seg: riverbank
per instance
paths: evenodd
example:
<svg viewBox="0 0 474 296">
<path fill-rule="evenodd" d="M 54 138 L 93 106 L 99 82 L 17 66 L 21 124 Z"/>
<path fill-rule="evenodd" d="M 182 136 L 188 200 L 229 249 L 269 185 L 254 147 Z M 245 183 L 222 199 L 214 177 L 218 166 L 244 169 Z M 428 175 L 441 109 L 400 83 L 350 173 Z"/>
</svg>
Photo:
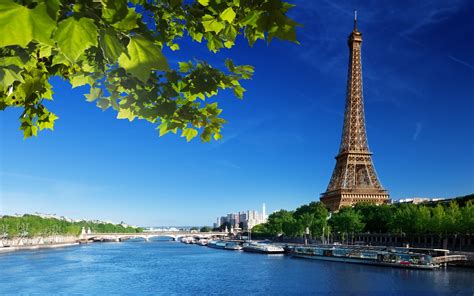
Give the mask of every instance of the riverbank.
<svg viewBox="0 0 474 296">
<path fill-rule="evenodd" d="M 61 235 L 52 235 L 54 236 L 39 237 L 41 236 L 36 237 L 26 238 L 25 237 L 6 239 L 0 240 L 0 253 L 7 253 L 26 250 L 51 249 L 72 246 L 79 245 L 79 237 L 71 235 L 59 236 Z"/>
<path fill-rule="evenodd" d="M 37 250 L 44 249 L 52 249 L 61 248 L 79 245 L 79 243 L 78 242 L 74 242 L 72 243 L 61 243 L 51 244 L 31 245 L 27 245 L 11 247 L 4 247 L 0 248 L 0 254 L 7 253 L 9 253 L 19 251 Z"/>
</svg>

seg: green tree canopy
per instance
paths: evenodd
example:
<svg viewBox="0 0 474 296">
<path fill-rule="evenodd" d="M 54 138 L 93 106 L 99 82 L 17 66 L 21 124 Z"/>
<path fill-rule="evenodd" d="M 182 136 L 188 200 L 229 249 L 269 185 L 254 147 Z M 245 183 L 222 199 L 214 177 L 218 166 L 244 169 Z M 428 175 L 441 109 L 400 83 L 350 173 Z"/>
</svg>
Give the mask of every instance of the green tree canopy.
<svg viewBox="0 0 474 296">
<path fill-rule="evenodd" d="M 222 111 L 213 97 L 221 90 L 230 89 L 241 99 L 245 90 L 241 85 L 241 80 L 250 79 L 254 70 L 252 66 L 246 65 L 238 66 L 228 59 L 223 67 L 216 68 L 204 61 L 181 61 L 176 69 L 169 65 L 167 55 L 180 49 L 179 40 L 186 37 L 198 43 L 205 42 L 209 51 L 216 52 L 223 48 L 232 48 L 240 34 L 251 46 L 259 39 L 269 42 L 274 38 L 296 42 L 295 22 L 286 15 L 292 5 L 280 0 L 200 0 L 194 1 L 172 0 L 1 0 L 0 5 L 0 111 L 9 108 L 21 108 L 20 126 L 25 138 L 37 135 L 39 130 L 52 129 L 58 117 L 47 108 L 45 102 L 53 99 L 53 90 L 48 78 L 57 76 L 70 82 L 73 88 L 85 85 L 91 86 L 86 99 L 104 110 L 110 108 L 116 110 L 118 119 L 143 119 L 157 125 L 160 135 L 180 132 L 188 141 L 199 134 L 203 142 L 221 138 L 221 129 L 225 121 L 220 115 Z"/>
<path fill-rule="evenodd" d="M 212 231 L 212 227 L 208 226 L 204 226 L 200 228 L 200 232 L 210 232 Z"/>
<path fill-rule="evenodd" d="M 327 229 L 328 223 L 328 211 L 322 202 L 313 202 L 301 206 L 295 210 L 294 215 L 302 224 L 303 231 L 308 227 L 312 236 L 318 236 L 323 233 L 323 229 Z"/>
<path fill-rule="evenodd" d="M 125 227 L 121 224 L 99 223 L 88 221 L 83 221 L 73 222 L 51 218 L 44 218 L 34 215 L 24 215 L 20 217 L 14 216 L 4 216 L 0 218 L 0 233 L 3 237 L 5 235 L 9 237 L 24 236 L 32 237 L 32 236 L 67 235 L 79 235 L 83 227 L 86 229 L 90 228 L 94 233 L 134 233 L 144 231 L 140 228 L 130 227 Z"/>
<path fill-rule="evenodd" d="M 335 231 L 343 233 L 350 233 L 352 232 L 357 233 L 363 230 L 365 225 L 362 221 L 362 216 L 358 211 L 351 207 L 345 207 L 341 209 L 331 217 L 330 221 Z"/>
<path fill-rule="evenodd" d="M 289 232 L 291 228 L 290 224 L 293 223 L 294 218 L 291 211 L 281 210 L 279 210 L 269 215 L 267 224 L 267 228 L 269 232 L 273 235 L 277 236 L 283 234 L 289 234 L 286 232 Z"/>
</svg>

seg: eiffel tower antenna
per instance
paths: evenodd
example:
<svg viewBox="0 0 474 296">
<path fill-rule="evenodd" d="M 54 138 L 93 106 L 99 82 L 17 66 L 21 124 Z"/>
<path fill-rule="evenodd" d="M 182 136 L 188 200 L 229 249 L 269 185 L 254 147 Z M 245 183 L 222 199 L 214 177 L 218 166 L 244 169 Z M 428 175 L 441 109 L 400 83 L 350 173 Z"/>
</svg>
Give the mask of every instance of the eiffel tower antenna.
<svg viewBox="0 0 474 296">
<path fill-rule="evenodd" d="M 357 10 L 354 10 L 354 30 L 357 30 Z"/>
<path fill-rule="evenodd" d="M 326 192 L 322 194 L 320 200 L 332 211 L 336 211 L 343 206 L 351 206 L 359 202 L 366 202 L 376 204 L 380 204 L 388 202 L 389 198 L 389 194 L 382 186 L 377 176 L 372 160 L 372 154 L 369 150 L 365 122 L 363 92 L 361 55 L 362 33 L 357 30 L 357 13 L 355 10 L 354 17 L 354 29 L 349 36 L 348 40 L 349 52 L 349 59 L 347 89 L 344 120 L 341 141 L 338 155 L 336 157 L 336 164 L 328 186 Z"/>
</svg>

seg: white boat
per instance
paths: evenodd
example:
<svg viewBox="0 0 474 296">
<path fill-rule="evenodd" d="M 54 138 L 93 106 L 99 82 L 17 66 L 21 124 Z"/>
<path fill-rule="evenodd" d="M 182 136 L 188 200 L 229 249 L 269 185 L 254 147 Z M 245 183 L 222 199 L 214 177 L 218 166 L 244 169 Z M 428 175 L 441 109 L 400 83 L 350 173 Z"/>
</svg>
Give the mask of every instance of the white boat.
<svg viewBox="0 0 474 296">
<path fill-rule="evenodd" d="M 241 250 L 244 248 L 237 242 L 229 242 L 225 245 L 224 249 L 229 250 Z"/>
<path fill-rule="evenodd" d="M 224 249 L 226 245 L 226 243 L 225 241 L 221 241 L 212 240 L 208 241 L 208 242 L 207 246 L 211 248 Z"/>
<path fill-rule="evenodd" d="M 208 244 L 208 240 L 206 239 L 200 239 L 197 243 L 198 245 L 205 246 Z"/>
<path fill-rule="evenodd" d="M 192 237 L 183 237 L 181 240 L 182 243 L 189 244 L 193 244 L 195 243 L 195 239 Z"/>
<path fill-rule="evenodd" d="M 276 245 L 269 244 L 265 244 L 253 242 L 248 242 L 250 243 L 244 243 L 243 248 L 244 251 L 249 252 L 257 253 L 270 254 L 282 254 L 285 252 L 284 248 Z"/>
</svg>

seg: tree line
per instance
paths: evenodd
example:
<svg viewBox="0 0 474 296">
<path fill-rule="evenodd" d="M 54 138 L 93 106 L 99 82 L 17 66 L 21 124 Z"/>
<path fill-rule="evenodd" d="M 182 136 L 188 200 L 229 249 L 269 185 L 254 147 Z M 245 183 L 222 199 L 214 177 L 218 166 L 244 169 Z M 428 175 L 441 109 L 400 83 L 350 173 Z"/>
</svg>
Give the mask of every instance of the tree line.
<svg viewBox="0 0 474 296">
<path fill-rule="evenodd" d="M 375 205 L 367 203 L 359 203 L 352 207 L 344 207 L 335 213 L 330 213 L 321 202 L 314 202 L 298 207 L 295 211 L 280 210 L 269 215 L 267 223 L 257 225 L 252 229 L 252 233 L 267 236 L 301 237 L 306 234 L 312 237 L 318 237 L 335 233 L 344 235 L 351 233 L 382 233 L 405 234 L 436 234 L 441 236 L 451 234 L 470 234 L 474 232 L 474 194 L 452 200 L 448 203 L 396 204 Z"/>
<path fill-rule="evenodd" d="M 0 218 L 0 235 L 2 238 L 23 236 L 24 237 L 60 235 L 79 235 L 83 227 L 86 229 L 90 228 L 92 232 L 99 233 L 135 233 L 144 231 L 140 228 L 126 227 L 120 224 L 102 223 L 97 223 L 89 221 L 70 222 L 68 221 L 51 218 L 44 218 L 34 215 L 24 215 L 20 217 L 14 216 L 4 216 Z"/>
</svg>

